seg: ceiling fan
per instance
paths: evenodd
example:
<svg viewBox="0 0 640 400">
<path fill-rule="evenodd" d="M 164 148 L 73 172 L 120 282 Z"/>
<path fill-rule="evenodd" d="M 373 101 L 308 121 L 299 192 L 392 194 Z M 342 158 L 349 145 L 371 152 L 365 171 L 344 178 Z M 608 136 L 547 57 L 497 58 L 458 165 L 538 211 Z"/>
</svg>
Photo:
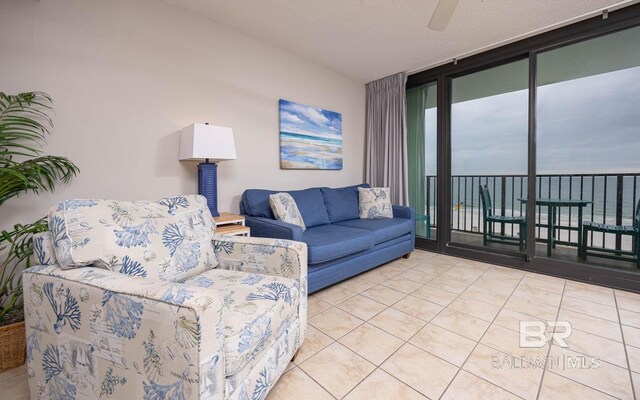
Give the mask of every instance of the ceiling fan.
<svg viewBox="0 0 640 400">
<path fill-rule="evenodd" d="M 440 0 L 437 5 L 435 10 L 429 22 L 428 27 L 433 30 L 438 31 L 444 31 L 446 28 L 458 4 L 459 0 Z"/>
</svg>

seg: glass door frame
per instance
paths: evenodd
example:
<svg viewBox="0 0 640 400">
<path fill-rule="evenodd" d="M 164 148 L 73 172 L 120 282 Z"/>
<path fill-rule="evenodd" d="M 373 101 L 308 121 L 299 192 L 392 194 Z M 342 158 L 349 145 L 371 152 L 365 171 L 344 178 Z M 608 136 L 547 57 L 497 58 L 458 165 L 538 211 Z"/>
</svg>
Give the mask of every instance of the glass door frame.
<svg viewBox="0 0 640 400">
<path fill-rule="evenodd" d="M 607 13 L 609 18 L 598 16 L 491 50 L 411 75 L 407 78 L 407 89 L 432 82 L 437 82 L 437 145 L 438 149 L 437 172 L 437 209 L 438 233 L 436 240 L 416 238 L 416 247 L 423 249 L 515 268 L 618 288 L 640 292 L 640 273 L 612 269 L 563 260 L 535 256 L 535 240 L 527 240 L 525 254 L 507 251 L 499 253 L 475 246 L 451 243 L 451 135 L 451 105 L 452 79 L 464 75 L 527 58 L 529 62 L 528 142 L 527 187 L 528 198 L 536 193 L 536 177 L 537 143 L 536 136 L 537 88 L 537 57 L 539 53 L 636 26 L 640 26 L 640 3 Z M 527 238 L 535 238 L 535 227 L 536 207 L 534 201 L 527 201 Z"/>
</svg>

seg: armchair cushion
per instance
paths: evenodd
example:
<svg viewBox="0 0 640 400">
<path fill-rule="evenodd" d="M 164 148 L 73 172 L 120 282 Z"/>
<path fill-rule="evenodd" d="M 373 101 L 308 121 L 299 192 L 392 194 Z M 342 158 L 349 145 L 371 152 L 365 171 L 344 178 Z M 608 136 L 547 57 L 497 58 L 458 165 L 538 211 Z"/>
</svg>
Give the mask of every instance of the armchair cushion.
<svg viewBox="0 0 640 400">
<path fill-rule="evenodd" d="M 215 227 L 204 197 L 192 195 L 161 199 L 157 201 L 68 200 L 51 209 L 49 216 L 49 228 L 52 234 L 56 258 L 62 268 L 93 265 L 126 274 L 172 281 L 181 280 L 215 267 L 217 263 L 211 242 Z"/>
<path fill-rule="evenodd" d="M 300 292 L 299 284 L 297 280 L 270 275 L 256 274 L 227 270 L 218 269 L 207 271 L 184 282 L 187 287 L 198 286 L 219 292 L 224 299 L 223 314 L 225 345 L 225 372 L 227 376 L 237 375 L 250 361 L 261 358 L 260 355 L 268 350 L 273 341 L 297 318 Z M 241 380 L 245 377 L 235 377 L 236 380 Z"/>
</svg>

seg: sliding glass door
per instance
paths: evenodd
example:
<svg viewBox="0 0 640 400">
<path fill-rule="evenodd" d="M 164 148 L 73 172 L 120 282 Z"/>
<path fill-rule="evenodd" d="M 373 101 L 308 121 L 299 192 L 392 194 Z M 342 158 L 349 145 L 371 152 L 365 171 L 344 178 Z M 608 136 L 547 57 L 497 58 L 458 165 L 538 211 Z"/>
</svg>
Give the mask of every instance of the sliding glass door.
<svg viewBox="0 0 640 400">
<path fill-rule="evenodd" d="M 594 18 L 409 76 L 407 86 L 407 113 L 411 203 L 418 215 L 418 238 L 430 238 L 433 242 L 417 241 L 419 246 L 452 254 L 619 287 L 632 288 L 640 282 L 640 9 L 640 5 L 608 13 L 608 19 Z"/>
<path fill-rule="evenodd" d="M 448 206 L 451 212 L 451 243 L 483 247 L 492 251 L 524 252 L 526 225 L 525 204 L 527 190 L 528 138 L 528 58 L 454 78 L 451 85 L 451 202 Z"/>
<path fill-rule="evenodd" d="M 432 82 L 407 91 L 407 113 L 409 188 L 409 198 L 410 204 L 416 211 L 416 235 L 420 238 L 432 240 L 436 240 L 438 223 L 437 218 L 437 106 L 437 82 Z"/>
<path fill-rule="evenodd" d="M 557 201 L 557 206 L 538 205 L 536 237 L 546 245 L 536 247 L 536 256 L 637 271 L 637 261 L 633 259 L 640 253 L 634 227 L 640 190 L 640 26 L 540 53 L 537 58 L 537 198 Z M 586 246 L 587 257 L 578 250 L 581 245 Z"/>
</svg>

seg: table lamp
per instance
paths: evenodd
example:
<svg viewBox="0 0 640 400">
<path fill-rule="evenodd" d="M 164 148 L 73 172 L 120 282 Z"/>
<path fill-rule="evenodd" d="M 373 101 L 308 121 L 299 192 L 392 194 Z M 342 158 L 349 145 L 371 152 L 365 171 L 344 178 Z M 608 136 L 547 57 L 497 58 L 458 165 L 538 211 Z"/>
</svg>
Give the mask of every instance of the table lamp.
<svg viewBox="0 0 640 400">
<path fill-rule="evenodd" d="M 237 159 L 232 129 L 230 128 L 198 123 L 196 123 L 182 129 L 179 156 L 179 160 L 205 160 L 198 164 L 198 193 L 206 197 L 208 206 L 211 212 L 214 217 L 219 215 L 217 208 L 217 163 L 226 160 L 232 160 Z"/>
</svg>

